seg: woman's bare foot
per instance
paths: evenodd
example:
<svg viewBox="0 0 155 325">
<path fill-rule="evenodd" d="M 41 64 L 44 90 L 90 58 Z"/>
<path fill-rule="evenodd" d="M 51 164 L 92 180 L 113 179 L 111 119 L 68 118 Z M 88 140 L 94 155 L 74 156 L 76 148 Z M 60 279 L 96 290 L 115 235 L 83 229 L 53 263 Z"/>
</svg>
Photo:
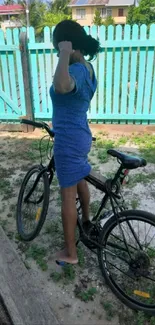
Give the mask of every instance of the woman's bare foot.
<svg viewBox="0 0 155 325">
<path fill-rule="evenodd" d="M 69 256 L 67 251 L 68 250 L 64 249 L 63 250 L 57 253 L 56 256 L 56 257 L 58 261 L 62 261 L 67 263 L 72 264 L 74 265 L 78 263 L 78 259 L 77 256 L 73 257 Z"/>
</svg>

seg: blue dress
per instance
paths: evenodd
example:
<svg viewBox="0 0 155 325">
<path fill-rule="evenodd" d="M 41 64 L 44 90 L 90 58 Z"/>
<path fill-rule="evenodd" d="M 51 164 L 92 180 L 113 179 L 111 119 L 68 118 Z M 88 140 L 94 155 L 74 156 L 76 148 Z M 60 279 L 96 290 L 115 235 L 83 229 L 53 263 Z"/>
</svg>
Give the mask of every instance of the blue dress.
<svg viewBox="0 0 155 325">
<path fill-rule="evenodd" d="M 54 149 L 54 155 L 56 171 L 59 183 L 62 188 L 66 188 L 77 184 L 90 173 L 91 167 L 88 161 L 88 154 L 90 150 L 92 141 L 92 135 L 87 122 L 87 112 L 89 108 L 91 100 L 97 87 L 97 81 L 94 73 L 93 80 L 91 80 L 89 71 L 84 64 L 76 63 L 69 66 L 69 70 L 70 76 L 75 80 L 75 88 L 72 92 L 65 94 L 61 94 L 55 93 L 53 86 L 50 89 L 50 94 L 53 105 L 53 112 L 52 123 L 55 134 Z"/>
</svg>

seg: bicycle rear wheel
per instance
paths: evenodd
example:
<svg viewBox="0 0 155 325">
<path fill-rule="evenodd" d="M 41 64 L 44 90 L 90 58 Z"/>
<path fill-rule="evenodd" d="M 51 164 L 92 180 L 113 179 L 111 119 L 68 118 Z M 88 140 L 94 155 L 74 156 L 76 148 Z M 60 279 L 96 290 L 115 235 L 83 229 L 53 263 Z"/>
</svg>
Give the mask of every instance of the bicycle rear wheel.
<svg viewBox="0 0 155 325">
<path fill-rule="evenodd" d="M 105 223 L 100 236 L 100 243 L 104 248 L 98 250 L 98 258 L 100 267 L 103 275 L 107 283 L 117 297 L 130 308 L 143 311 L 151 315 L 155 315 L 155 216 L 147 212 L 131 210 L 132 211 L 124 211 L 119 214 L 119 222 L 114 215 Z"/>
<path fill-rule="evenodd" d="M 41 165 L 36 165 L 29 170 L 26 175 L 21 186 L 18 198 L 16 222 L 17 222 L 17 230 L 21 238 L 25 241 L 30 241 L 34 239 L 39 233 L 45 221 L 49 203 L 49 181 L 47 173 Z"/>
</svg>

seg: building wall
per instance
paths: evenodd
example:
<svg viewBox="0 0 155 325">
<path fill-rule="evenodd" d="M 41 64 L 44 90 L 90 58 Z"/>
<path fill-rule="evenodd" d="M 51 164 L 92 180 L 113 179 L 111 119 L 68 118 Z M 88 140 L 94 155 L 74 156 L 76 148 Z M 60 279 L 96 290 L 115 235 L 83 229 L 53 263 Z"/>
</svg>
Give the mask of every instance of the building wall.
<svg viewBox="0 0 155 325">
<path fill-rule="evenodd" d="M 73 7 L 72 10 L 72 18 L 82 25 L 83 26 L 91 26 L 93 24 L 93 20 L 95 12 L 95 11 L 98 7 L 98 9 L 105 8 L 102 6 L 93 7 L 95 6 L 91 7 Z M 129 8 L 130 7 L 113 7 L 112 10 L 112 16 L 114 19 L 116 24 L 124 24 L 126 23 L 126 19 Z M 85 9 L 86 14 L 85 17 L 86 18 L 78 19 L 77 20 L 76 10 L 78 9 Z M 118 14 L 118 10 L 119 8 L 124 9 L 124 15 L 123 17 L 119 17 Z"/>
</svg>

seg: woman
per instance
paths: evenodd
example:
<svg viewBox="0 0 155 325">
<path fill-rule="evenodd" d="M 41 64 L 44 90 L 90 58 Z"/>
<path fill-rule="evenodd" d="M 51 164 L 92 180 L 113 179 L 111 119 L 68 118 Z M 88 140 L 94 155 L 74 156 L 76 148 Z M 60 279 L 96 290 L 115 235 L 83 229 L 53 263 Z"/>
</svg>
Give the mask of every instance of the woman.
<svg viewBox="0 0 155 325">
<path fill-rule="evenodd" d="M 50 92 L 53 105 L 53 114 L 52 123 L 55 134 L 54 149 L 55 164 L 58 179 L 61 190 L 62 204 L 62 218 L 64 233 L 65 245 L 65 249 L 57 254 L 57 263 L 64 266 L 64 263 L 77 264 L 78 260 L 75 239 L 75 230 L 77 222 L 76 201 L 76 196 L 78 192 L 82 207 L 82 213 L 84 226 L 90 226 L 89 215 L 89 190 L 86 181 L 83 179 L 90 173 L 91 167 L 88 162 L 87 157 L 91 147 L 92 137 L 87 121 L 87 112 L 92 98 L 97 86 L 96 78 L 91 64 L 86 61 L 84 57 L 89 55 L 91 60 L 99 51 L 99 42 L 90 36 L 86 34 L 85 30 L 77 22 L 66 20 L 59 23 L 56 27 L 53 34 L 53 44 L 58 53 L 59 60 L 56 69 L 53 82 Z"/>
</svg>

